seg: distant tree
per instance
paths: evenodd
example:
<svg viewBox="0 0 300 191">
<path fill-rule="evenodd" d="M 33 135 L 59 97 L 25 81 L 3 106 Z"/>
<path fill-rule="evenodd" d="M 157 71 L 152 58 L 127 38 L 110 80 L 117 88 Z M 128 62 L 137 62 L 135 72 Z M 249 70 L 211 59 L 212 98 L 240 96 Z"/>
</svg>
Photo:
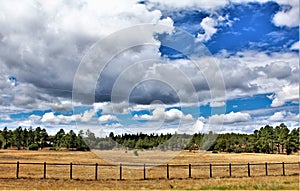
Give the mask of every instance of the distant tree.
<svg viewBox="0 0 300 191">
<path fill-rule="evenodd" d="M 71 148 L 72 149 L 76 148 L 77 144 L 76 143 L 76 139 L 77 139 L 76 135 L 73 130 L 69 130 L 71 131 L 67 134 L 66 133 L 65 139 L 65 143 L 67 148 Z"/>
<path fill-rule="evenodd" d="M 289 145 L 288 134 L 289 136 L 289 130 L 285 124 L 284 126 L 283 122 L 281 125 L 280 123 L 280 131 L 278 136 L 279 140 L 278 141 L 281 146 L 281 152 L 284 153 L 284 149 L 288 149 L 287 148 Z"/>
<path fill-rule="evenodd" d="M 89 148 L 85 142 L 84 142 L 83 138 L 83 134 L 84 134 L 82 130 L 80 130 L 77 136 L 76 142 L 77 148 L 77 150 L 84 151 L 89 150 Z"/>
<path fill-rule="evenodd" d="M 281 149 L 280 151 L 280 145 L 279 136 L 281 129 L 281 127 L 280 126 L 276 126 L 274 130 L 274 142 L 276 146 L 276 152 L 279 153 L 280 153 Z"/>
<path fill-rule="evenodd" d="M 65 131 L 62 129 L 60 129 L 56 134 L 54 137 L 54 146 L 58 148 L 65 147 L 65 139 L 64 141 L 65 137 Z"/>
<path fill-rule="evenodd" d="M 5 143 L 4 144 L 4 149 L 7 149 L 9 145 L 9 142 L 8 142 L 10 138 L 9 136 L 9 132 L 7 127 L 5 127 L 2 132 L 2 135 L 4 139 Z"/>
<path fill-rule="evenodd" d="M 85 143 L 89 146 L 90 149 L 92 149 L 96 148 L 97 142 L 97 140 L 95 134 L 88 129 L 86 132 L 86 137 L 84 139 Z"/>
<path fill-rule="evenodd" d="M 292 152 L 296 152 L 298 151 L 300 146 L 299 143 L 299 132 L 300 128 L 297 128 L 296 130 L 296 128 L 292 130 L 288 137 L 288 141 L 287 154 L 290 154 Z"/>
<path fill-rule="evenodd" d="M 134 148 L 137 149 L 142 149 L 144 145 L 143 140 L 141 138 L 139 139 L 138 140 L 135 144 Z"/>
<path fill-rule="evenodd" d="M 18 128 L 13 131 L 13 138 L 18 150 L 20 150 L 22 145 L 21 144 L 22 139 L 21 141 L 22 128 L 20 125 Z"/>
<path fill-rule="evenodd" d="M 42 132 L 40 131 L 42 131 L 41 127 L 37 127 L 34 132 L 34 141 L 37 145 L 38 144 L 39 147 L 41 147 L 42 136 Z"/>
<path fill-rule="evenodd" d="M 227 134 L 224 135 L 219 135 L 216 141 L 216 142 L 215 146 L 213 150 L 224 151 L 222 152 L 226 151 L 227 153 L 228 149 L 228 143 L 227 136 L 226 136 Z"/>
<path fill-rule="evenodd" d="M 259 132 L 259 138 L 258 143 L 259 141 L 260 152 L 266 153 L 270 154 L 273 150 L 272 145 L 273 147 L 273 127 L 268 125 L 264 126 L 266 127 L 261 127 L 260 131 Z"/>
<path fill-rule="evenodd" d="M 110 132 L 109 136 L 112 140 L 114 137 L 114 133 L 112 132 Z"/>
<path fill-rule="evenodd" d="M 29 137 L 28 130 L 25 128 L 24 128 L 21 134 L 21 138 L 22 142 L 21 140 L 22 143 L 21 143 L 24 147 L 28 147 L 28 141 Z"/>
<path fill-rule="evenodd" d="M 30 145 L 34 143 L 35 143 L 35 133 L 32 127 L 29 127 L 28 132 L 28 145 Z"/>
<path fill-rule="evenodd" d="M 49 137 L 47 132 L 46 129 L 43 128 L 40 132 L 40 137 L 39 135 L 40 141 L 40 147 L 43 149 L 47 144 L 48 139 Z"/>
<path fill-rule="evenodd" d="M 124 146 L 131 149 L 135 148 L 135 140 L 128 138 L 129 139 L 125 139 L 123 143 L 123 147 Z"/>
</svg>

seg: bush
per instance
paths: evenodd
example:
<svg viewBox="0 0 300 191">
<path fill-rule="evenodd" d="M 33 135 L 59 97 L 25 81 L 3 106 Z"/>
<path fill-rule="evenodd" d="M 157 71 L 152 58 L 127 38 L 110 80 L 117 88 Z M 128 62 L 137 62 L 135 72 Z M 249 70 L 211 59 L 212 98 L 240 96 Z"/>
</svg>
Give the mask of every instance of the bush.
<svg viewBox="0 0 300 191">
<path fill-rule="evenodd" d="M 3 148 L 6 149 L 8 149 L 8 146 L 9 148 L 11 144 L 9 143 L 4 143 L 4 144 Z"/>
<path fill-rule="evenodd" d="M 38 150 L 39 147 L 38 144 L 34 144 L 36 143 L 29 145 L 28 148 L 30 150 Z"/>
<path fill-rule="evenodd" d="M 212 152 L 213 154 L 217 154 L 219 152 L 217 150 L 213 150 Z"/>
<path fill-rule="evenodd" d="M 227 152 L 231 153 L 232 151 L 233 153 L 233 149 L 232 148 L 228 148 Z"/>
<path fill-rule="evenodd" d="M 237 148 L 233 151 L 236 153 L 242 153 L 242 149 L 241 148 Z"/>
<path fill-rule="evenodd" d="M 249 147 L 246 147 L 245 150 L 245 152 L 249 153 L 253 153 L 253 149 Z"/>
</svg>

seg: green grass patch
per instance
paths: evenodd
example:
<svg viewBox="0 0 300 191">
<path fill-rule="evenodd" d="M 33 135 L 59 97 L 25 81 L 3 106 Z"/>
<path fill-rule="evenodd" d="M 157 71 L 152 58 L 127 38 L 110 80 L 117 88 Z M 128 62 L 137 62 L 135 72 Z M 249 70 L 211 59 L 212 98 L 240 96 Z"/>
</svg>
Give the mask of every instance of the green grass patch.
<svg viewBox="0 0 300 191">
<path fill-rule="evenodd" d="M 240 190 L 248 188 L 246 187 L 248 186 L 236 185 L 223 185 L 219 186 L 209 186 L 201 188 L 201 189 L 206 190 Z"/>
<path fill-rule="evenodd" d="M 279 183 L 268 183 L 264 184 L 257 184 L 253 186 L 254 189 L 259 190 L 283 190 L 285 189 L 284 185 L 283 185 Z"/>
</svg>

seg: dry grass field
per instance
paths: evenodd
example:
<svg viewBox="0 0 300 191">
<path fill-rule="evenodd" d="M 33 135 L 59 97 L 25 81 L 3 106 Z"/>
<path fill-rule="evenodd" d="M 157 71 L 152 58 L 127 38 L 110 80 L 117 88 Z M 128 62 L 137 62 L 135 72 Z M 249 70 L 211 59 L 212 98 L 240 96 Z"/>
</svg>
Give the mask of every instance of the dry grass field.
<svg viewBox="0 0 300 191">
<path fill-rule="evenodd" d="M 208 164 L 231 164 L 264 163 L 299 162 L 299 155 L 289 155 L 245 154 L 232 154 L 222 153 L 216 154 L 208 153 L 200 154 L 196 152 L 183 151 L 167 162 L 169 165 L 169 172 L 170 180 L 166 179 L 166 165 L 150 167 L 146 167 L 146 176 L 147 180 L 143 180 L 143 166 L 137 167 L 128 167 L 124 166 L 122 169 L 122 181 L 119 180 L 120 166 L 98 166 L 98 180 L 95 180 L 95 166 L 78 166 L 75 164 L 108 164 L 108 162 L 98 157 L 97 155 L 101 156 L 106 159 L 111 158 L 116 159 L 118 155 L 122 152 L 120 161 L 124 164 L 129 163 L 152 164 L 166 161 L 155 161 L 148 156 L 162 156 L 162 158 L 175 155 L 170 151 L 140 151 L 138 156 L 134 155 L 133 151 L 116 151 L 82 152 L 60 151 L 26 151 L 0 150 L 0 163 L 20 161 L 19 179 L 16 179 L 16 164 L 0 164 L 0 189 L 11 189 L 15 190 L 26 189 L 66 189 L 70 190 L 81 189 L 117 189 L 121 190 L 128 189 L 206 189 L 210 189 L 223 190 L 227 189 L 236 190 L 240 189 L 277 190 L 282 189 L 295 190 L 299 189 L 299 164 L 285 164 L 285 172 L 286 176 L 282 176 L 282 164 L 268 165 L 268 176 L 265 176 L 265 165 L 259 165 L 251 166 L 251 177 L 248 177 L 247 170 L 247 165 L 239 166 L 232 166 L 232 177 L 229 177 L 229 170 L 228 166 L 212 166 L 212 172 L 213 178 L 209 178 L 209 168 Z M 43 165 L 21 164 L 26 162 L 35 163 L 64 163 L 68 164 L 72 161 L 73 167 L 72 180 L 69 179 L 70 173 L 70 165 L 47 165 L 46 179 L 43 179 Z M 188 164 L 192 164 L 192 178 L 188 178 L 189 175 Z M 195 164 L 207 164 L 207 166 L 195 166 Z M 172 164 L 180 164 L 184 166 L 172 166 Z"/>
</svg>

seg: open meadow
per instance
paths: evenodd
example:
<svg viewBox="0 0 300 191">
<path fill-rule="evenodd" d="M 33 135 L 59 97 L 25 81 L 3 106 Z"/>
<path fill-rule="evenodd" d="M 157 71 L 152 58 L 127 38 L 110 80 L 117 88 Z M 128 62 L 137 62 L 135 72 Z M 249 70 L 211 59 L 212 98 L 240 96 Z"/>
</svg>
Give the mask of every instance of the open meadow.
<svg viewBox="0 0 300 191">
<path fill-rule="evenodd" d="M 145 156 L 152 155 L 161 155 L 165 156 L 172 155 L 172 151 L 139 151 L 138 156 L 134 155 L 134 151 L 99 151 L 101 156 L 112 156 L 122 152 L 122 157 L 126 156 L 129 158 L 122 165 L 122 180 L 120 180 L 120 165 L 112 165 L 97 156 L 95 152 L 59 151 L 30 151 L 0 150 L 0 181 L 1 189 L 66 189 L 70 190 L 79 189 L 181 189 L 259 189 L 292 189 L 297 190 L 299 187 L 299 164 L 288 164 L 292 162 L 299 162 L 299 155 L 295 154 L 291 155 L 265 154 L 233 154 L 223 153 L 213 154 L 209 152 L 202 154 L 195 152 L 182 151 L 168 162 L 169 166 L 168 172 L 166 163 L 153 166 L 126 166 L 126 164 L 136 164 L 136 161 L 128 162 L 130 158 L 136 157 L 140 163 L 153 164 L 150 159 Z M 20 162 L 19 166 L 18 179 L 16 179 L 16 161 Z M 257 165 L 250 165 L 250 170 L 251 174 L 248 178 L 248 163 Z M 70 178 L 70 163 L 72 163 L 72 181 Z M 44 162 L 47 162 L 45 178 L 44 178 Z M 283 176 L 282 162 L 284 162 L 284 176 Z M 228 164 L 231 163 L 231 177 Z M 268 164 L 266 177 L 266 161 Z M 97 172 L 97 180 L 95 180 L 95 172 Z M 23 164 L 25 163 L 37 163 L 35 164 Z M 99 165 L 96 170 L 96 163 Z M 5 163 L 15 163 L 13 164 L 3 164 Z M 84 166 L 77 164 L 86 164 Z M 209 164 L 212 164 L 211 170 Z M 223 163 L 224 165 L 216 166 Z"/>
</svg>

